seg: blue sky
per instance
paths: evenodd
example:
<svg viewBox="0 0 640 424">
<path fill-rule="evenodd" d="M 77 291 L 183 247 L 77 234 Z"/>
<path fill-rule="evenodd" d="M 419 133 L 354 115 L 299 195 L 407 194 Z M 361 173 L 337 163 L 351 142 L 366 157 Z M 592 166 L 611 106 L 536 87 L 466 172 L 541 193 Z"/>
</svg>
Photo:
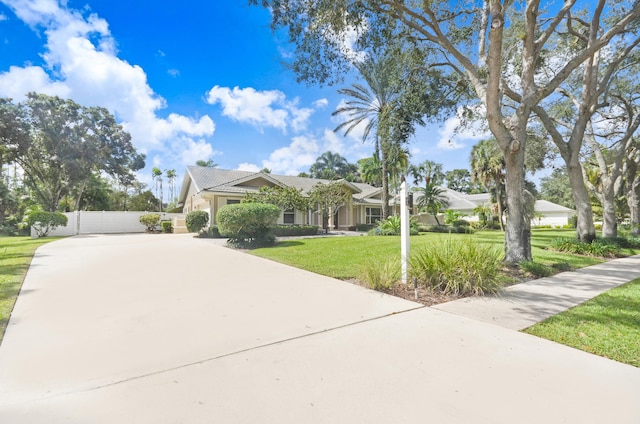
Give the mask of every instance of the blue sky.
<svg viewBox="0 0 640 424">
<path fill-rule="evenodd" d="M 351 162 L 372 154 L 372 146 L 361 142 L 358 132 L 347 138 L 332 131 L 340 121 L 330 115 L 344 99 L 336 93 L 339 87 L 310 87 L 296 82 L 295 75 L 282 65 L 293 52 L 284 34 L 272 34 L 269 10 L 248 6 L 245 0 L 180 2 L 161 0 L 146 2 L 114 0 L 0 0 L 0 96 L 21 101 L 27 92 L 34 91 L 70 98 L 81 104 L 107 107 L 132 135 L 135 146 L 147 156 L 147 167 L 139 172 L 139 180 L 150 184 L 150 168 L 175 169 L 181 177 L 185 167 L 200 159 L 211 159 L 224 169 L 258 170 L 268 166 L 273 173 L 294 175 L 308 169 L 318 156 L 328 150 L 342 154 Z M 454 118 L 442 124 L 419 130 L 410 145 L 413 164 L 428 159 L 443 163 L 445 170 L 467 167 L 470 148 L 483 135 L 470 132 L 454 133 L 458 121 Z"/>
</svg>

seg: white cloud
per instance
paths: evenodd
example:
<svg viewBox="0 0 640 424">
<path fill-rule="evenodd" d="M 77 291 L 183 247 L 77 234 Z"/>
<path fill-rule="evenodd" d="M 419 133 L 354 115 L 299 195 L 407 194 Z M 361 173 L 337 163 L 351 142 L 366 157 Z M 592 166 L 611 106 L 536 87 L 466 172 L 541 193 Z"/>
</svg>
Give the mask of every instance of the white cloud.
<svg viewBox="0 0 640 424">
<path fill-rule="evenodd" d="M 251 87 L 241 88 L 236 86 L 232 89 L 215 85 L 207 94 L 207 103 L 214 105 L 219 103 L 222 107 L 222 114 L 236 121 L 250 124 L 258 128 L 269 127 L 279 129 L 285 132 L 289 127 L 296 132 L 306 129 L 308 121 L 314 110 L 310 108 L 298 108 L 299 99 L 287 100 L 285 93 L 278 90 L 269 90 L 259 91 Z"/>
<path fill-rule="evenodd" d="M 237 170 L 241 171 L 254 172 L 259 172 L 262 168 L 254 164 L 248 163 L 240 163 L 237 168 Z"/>
<path fill-rule="evenodd" d="M 94 14 L 84 17 L 79 11 L 68 9 L 53 0 L 3 0 L 22 21 L 34 28 L 43 27 L 46 40 L 45 51 L 42 56 L 45 61 L 45 67 L 11 67 L 8 72 L 0 73 L 0 96 L 19 99 L 30 90 L 70 98 L 84 105 L 100 105 L 110 110 L 131 134 L 134 145 L 143 152 L 155 150 L 170 158 L 173 153 L 167 150 L 173 138 L 189 139 L 198 146 L 196 139 L 213 135 L 215 128 L 213 121 L 207 115 L 198 119 L 175 114 L 163 119 L 156 113 L 167 105 L 165 100 L 153 91 L 148 84 L 146 74 L 141 67 L 129 63 L 117 57 L 117 50 L 106 21 Z"/>
<path fill-rule="evenodd" d="M 180 76 L 180 71 L 176 69 L 170 69 L 167 72 L 170 76 L 175 77 L 173 78 Z"/>
<path fill-rule="evenodd" d="M 319 109 L 319 108 L 323 108 L 327 106 L 329 102 L 328 101 L 326 98 L 316 100 L 313 104 L 313 106 Z"/>
<path fill-rule="evenodd" d="M 41 67 L 29 66 L 23 68 L 14 66 L 11 66 L 8 72 L 0 73 L 0 96 L 12 98 L 16 101 L 20 101 L 24 99 L 26 94 L 31 91 L 47 94 L 52 96 L 69 97 L 71 90 L 67 85 L 62 82 L 55 82 L 50 80 L 49 76 Z"/>
<path fill-rule="evenodd" d="M 4 14 L 0 13 L 0 22 L 5 21 L 9 18 Z"/>
<path fill-rule="evenodd" d="M 207 160 L 216 154 L 211 145 L 204 140 L 194 140 L 188 137 L 184 137 L 176 142 L 177 146 L 176 151 L 181 152 L 182 165 L 193 165 L 199 160 Z"/>
<path fill-rule="evenodd" d="M 297 175 L 302 169 L 308 169 L 315 161 L 319 154 L 319 148 L 318 144 L 313 138 L 305 136 L 298 136 L 293 138 L 291 144 L 288 146 L 280 148 L 272 152 L 268 160 L 263 161 L 263 166 L 271 169 L 274 174 Z"/>
<path fill-rule="evenodd" d="M 281 104 L 285 101 L 285 94 L 277 90 L 257 91 L 250 87 L 241 89 L 235 86 L 232 90 L 226 87 L 220 87 L 216 85 L 207 93 L 207 102 L 211 104 L 221 103 L 223 109 L 222 114 L 236 121 L 249 123 L 258 127 L 265 126 L 278 128 L 284 130 L 287 124 L 288 112 L 283 109 L 275 109 L 271 106 Z"/>
</svg>

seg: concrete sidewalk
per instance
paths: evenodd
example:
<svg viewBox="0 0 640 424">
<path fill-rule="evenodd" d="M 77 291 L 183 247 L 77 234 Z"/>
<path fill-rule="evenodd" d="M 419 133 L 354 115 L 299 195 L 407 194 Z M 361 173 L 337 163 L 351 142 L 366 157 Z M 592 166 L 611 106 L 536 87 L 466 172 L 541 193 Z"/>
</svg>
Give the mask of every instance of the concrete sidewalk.
<svg viewBox="0 0 640 424">
<path fill-rule="evenodd" d="M 0 423 L 416 423 L 636 423 L 640 422 L 640 369 L 622 364 L 504 328 L 430 308 L 248 255 L 187 235 L 138 235 L 73 237 L 48 244 L 37 251 L 0 350 Z"/>
<path fill-rule="evenodd" d="M 622 258 L 570 272 L 563 272 L 550 277 L 534 280 L 507 287 L 496 296 L 475 297 L 465 298 L 433 306 L 436 309 L 494 324 L 514 330 L 521 330 L 586 301 L 610 289 L 621 285 L 640 277 L 640 255 Z"/>
</svg>

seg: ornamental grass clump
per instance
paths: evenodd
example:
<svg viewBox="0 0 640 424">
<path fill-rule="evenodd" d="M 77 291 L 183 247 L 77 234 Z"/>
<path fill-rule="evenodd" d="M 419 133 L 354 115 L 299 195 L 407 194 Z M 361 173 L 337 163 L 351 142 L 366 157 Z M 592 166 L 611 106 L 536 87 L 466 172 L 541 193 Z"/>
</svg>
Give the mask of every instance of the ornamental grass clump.
<svg viewBox="0 0 640 424">
<path fill-rule="evenodd" d="M 382 262 L 372 260 L 368 260 L 362 267 L 357 279 L 367 287 L 374 290 L 383 290 L 388 289 L 401 279 L 401 265 L 398 258 L 388 258 Z"/>
<path fill-rule="evenodd" d="M 553 239 L 549 247 L 554 250 L 575 254 L 584 255 L 603 257 L 616 257 L 621 256 L 621 250 L 619 242 L 608 239 L 597 239 L 590 243 L 582 242 L 574 238 L 566 237 Z"/>
<path fill-rule="evenodd" d="M 467 295 L 479 295 L 496 292 L 500 287 L 497 277 L 502 267 L 502 252 L 495 247 L 481 244 L 471 238 L 455 239 L 445 238 L 416 250 L 411 256 L 410 263 L 412 276 L 418 279 L 419 283 L 427 287 L 445 294 L 462 296 Z"/>
</svg>

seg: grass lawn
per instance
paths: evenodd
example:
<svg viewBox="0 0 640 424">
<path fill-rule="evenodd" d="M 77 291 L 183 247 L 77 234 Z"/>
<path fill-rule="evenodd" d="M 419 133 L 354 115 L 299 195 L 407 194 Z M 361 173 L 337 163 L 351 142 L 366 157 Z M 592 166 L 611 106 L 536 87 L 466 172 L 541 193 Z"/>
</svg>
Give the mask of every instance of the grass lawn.
<svg viewBox="0 0 640 424">
<path fill-rule="evenodd" d="M 8 322 L 16 300 L 35 251 L 38 247 L 49 242 L 59 239 L 55 237 L 32 239 L 28 237 L 0 237 L 0 342 L 2 341 Z"/>
<path fill-rule="evenodd" d="M 381 260 L 394 255 L 399 258 L 400 254 L 400 237 L 392 236 L 368 237 L 335 237 L 301 239 L 278 242 L 276 246 L 251 250 L 252 254 L 328 276 L 341 279 L 354 278 L 368 259 Z M 534 261 L 547 265 L 567 264 L 572 268 L 579 268 L 600 263 L 602 259 L 557 252 L 545 249 L 553 239 L 560 237 L 573 237 L 576 230 L 548 229 L 532 230 L 532 250 Z M 449 237 L 456 238 L 471 237 L 483 243 L 493 244 L 502 250 L 504 245 L 504 233 L 497 231 L 478 231 L 472 235 L 429 233 L 411 237 L 411 250 L 416 249 L 437 239 Z M 628 254 L 640 253 L 628 250 Z"/>
<path fill-rule="evenodd" d="M 609 291 L 580 305 L 524 330 L 524 332 L 631 365 L 640 367 L 640 278 L 627 284 Z"/>
</svg>

